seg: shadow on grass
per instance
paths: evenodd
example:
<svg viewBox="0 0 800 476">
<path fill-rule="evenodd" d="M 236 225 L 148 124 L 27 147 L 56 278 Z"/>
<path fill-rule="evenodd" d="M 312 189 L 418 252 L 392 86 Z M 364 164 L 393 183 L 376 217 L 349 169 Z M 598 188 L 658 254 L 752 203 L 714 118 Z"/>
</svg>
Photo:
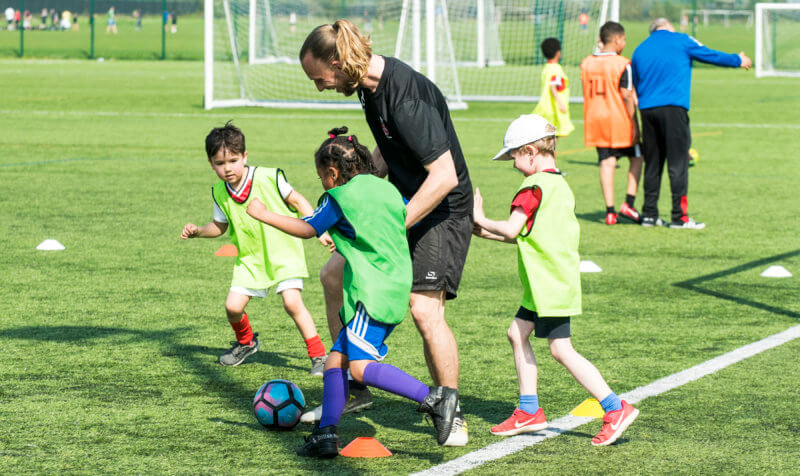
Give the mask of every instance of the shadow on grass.
<svg viewBox="0 0 800 476">
<path fill-rule="evenodd" d="M 197 378 L 203 381 L 203 390 L 206 395 L 213 395 L 222 400 L 227 400 L 231 406 L 237 408 L 242 417 L 240 421 L 235 421 L 207 418 L 211 422 L 218 422 L 259 431 L 267 431 L 254 420 L 250 403 L 255 390 L 244 385 L 232 377 L 229 369 L 218 364 L 217 357 L 224 349 L 180 343 L 182 336 L 195 329 L 186 327 L 163 330 L 146 330 L 106 327 L 84 326 L 24 326 L 0 331 L 0 339 L 8 339 L 44 341 L 48 342 L 105 345 L 99 341 L 109 338 L 115 338 L 123 344 L 137 345 L 138 341 L 158 342 L 162 350 L 161 357 L 176 359 Z M 268 352 L 258 352 L 247 365 L 258 363 L 272 366 L 305 369 L 288 365 L 287 358 L 280 354 Z M 278 439 L 285 447 L 287 454 L 294 454 L 294 449 L 303 442 L 299 434 L 287 432 L 287 437 Z"/>
<path fill-rule="evenodd" d="M 700 293 L 717 298 L 727 300 L 742 305 L 794 318 L 800 318 L 800 313 L 773 305 L 760 302 L 740 296 L 735 296 L 702 287 L 703 283 L 727 276 L 745 271 L 771 263 L 800 255 L 800 248 L 792 251 L 756 260 L 724 270 L 679 282 L 673 284 L 673 286 Z"/>
</svg>

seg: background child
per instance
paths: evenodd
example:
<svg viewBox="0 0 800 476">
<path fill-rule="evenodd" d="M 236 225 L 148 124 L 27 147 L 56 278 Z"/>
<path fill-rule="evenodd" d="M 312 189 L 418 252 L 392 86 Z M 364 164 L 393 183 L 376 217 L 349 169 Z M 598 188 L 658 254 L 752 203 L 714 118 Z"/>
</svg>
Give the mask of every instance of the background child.
<svg viewBox="0 0 800 476">
<path fill-rule="evenodd" d="M 507 420 L 491 429 L 492 434 L 505 436 L 542 430 L 547 427 L 545 415 L 538 403 L 536 359 L 529 341 L 531 331 L 539 338 L 547 338 L 552 356 L 567 369 L 580 384 L 599 401 L 605 412 L 601 432 L 591 440 L 596 447 L 612 444 L 635 419 L 640 412 L 612 392 L 598 370 L 572 347 L 570 336 L 570 316 L 581 314 L 581 295 L 578 252 L 579 226 L 574 213 L 574 196 L 555 164 L 556 128 L 539 115 L 523 115 L 511 123 L 504 138 L 504 147 L 493 160 L 513 160 L 515 168 L 526 176 L 511 205 L 511 214 L 505 222 L 486 219 L 479 189 L 475 195 L 475 234 L 480 237 L 518 244 L 519 275 L 523 285 L 523 301 L 507 333 L 513 350 L 521 393 L 520 405 Z"/>
<path fill-rule="evenodd" d="M 617 215 L 614 204 L 614 176 L 618 157 L 629 157 L 629 167 L 626 200 L 621 207 L 619 214 L 637 223 L 641 222 L 640 215 L 634 207 L 643 161 L 639 140 L 640 135 L 636 113 L 636 100 L 633 84 L 630 60 L 619 55 L 627 45 L 624 28 L 618 22 L 608 21 L 601 27 L 599 39 L 600 43 L 599 51 L 583 60 L 581 67 L 584 97 L 584 123 L 585 143 L 587 147 L 596 146 L 598 154 L 601 187 L 606 206 L 606 225 L 617 224 Z"/>
<path fill-rule="evenodd" d="M 542 88 L 539 102 L 533 112 L 545 118 L 557 128 L 557 136 L 566 137 L 575 129 L 571 122 L 569 112 L 569 81 L 559 62 L 561 58 L 561 45 L 559 40 L 555 38 L 546 38 L 541 45 L 542 53 L 548 61 L 541 73 L 541 80 Z"/>
<path fill-rule="evenodd" d="M 323 143 L 315 154 L 317 172 L 326 191 L 320 205 L 311 216 L 301 219 L 270 212 L 256 199 L 248 207 L 248 213 L 255 218 L 294 236 L 312 238 L 329 230 L 338 251 L 346 261 L 344 272 L 343 305 L 339 314 L 344 325 L 332 349 L 325 367 L 322 412 L 320 423 L 297 451 L 297 455 L 332 458 L 338 455 L 338 439 L 336 428 L 348 395 L 347 368 L 355 381 L 411 399 L 421 404 L 417 410 L 432 415 L 440 446 L 449 437 L 458 402 L 457 390 L 443 386 L 431 388 L 396 367 L 380 363 L 388 351 L 385 341 L 396 325 L 404 320 L 412 284 L 412 267 L 405 226 L 406 210 L 402 196 L 392 184 L 373 175 L 375 171 L 371 155 L 355 136 L 343 136 L 348 130 L 344 127 L 329 131 L 330 138 Z"/>
<path fill-rule="evenodd" d="M 301 298 L 304 277 L 308 277 L 302 242 L 273 228 L 264 226 L 247 215 L 246 208 L 254 199 L 264 203 L 277 213 L 289 216 L 296 214 L 292 208 L 306 214 L 313 210 L 307 200 L 289 185 L 281 169 L 248 166 L 245 139 L 242 131 L 228 122 L 224 127 L 212 129 L 206 138 L 206 150 L 210 164 L 221 180 L 213 188 L 214 210 L 213 221 L 201 227 L 188 223 L 180 234 L 182 239 L 199 237 L 210 238 L 221 236 L 230 226 L 230 238 L 239 251 L 234 268 L 232 283 L 225 305 L 229 322 L 237 337 L 231 348 L 220 357 L 220 364 L 228 366 L 238 365 L 259 349 L 259 342 L 250 325 L 245 308 L 252 297 L 266 297 L 269 287 L 276 285 L 276 293 L 281 295 L 285 309 L 295 322 L 305 342 L 312 366 L 310 373 L 321 377 L 326 357 L 325 350 L 312 319 Z"/>
</svg>

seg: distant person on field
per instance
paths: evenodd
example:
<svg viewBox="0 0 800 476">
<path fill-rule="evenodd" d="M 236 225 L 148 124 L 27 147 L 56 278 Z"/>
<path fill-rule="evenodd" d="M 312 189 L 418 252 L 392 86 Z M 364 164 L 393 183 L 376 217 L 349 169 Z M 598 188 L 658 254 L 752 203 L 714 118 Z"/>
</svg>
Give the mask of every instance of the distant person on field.
<svg viewBox="0 0 800 476">
<path fill-rule="evenodd" d="M 588 31 L 589 15 L 585 12 L 581 12 L 579 16 L 579 21 L 580 29 L 583 33 L 584 32 Z"/>
<path fill-rule="evenodd" d="M 15 12 L 14 8 L 10 7 L 9 7 L 4 10 L 5 17 L 7 21 L 7 27 L 8 31 L 13 31 L 14 29 L 14 24 L 13 26 Z"/>
<path fill-rule="evenodd" d="M 245 138 L 242 131 L 229 122 L 223 127 L 212 129 L 206 138 L 206 151 L 210 165 L 220 179 L 212 188 L 213 206 L 213 220 L 201 228 L 189 222 L 183 229 L 181 238 L 215 238 L 230 230 L 230 238 L 238 251 L 231 285 L 225 305 L 227 316 L 236 338 L 230 349 L 220 356 L 219 363 L 226 366 L 237 366 L 259 349 L 258 334 L 253 332 L 245 308 L 252 297 L 265 298 L 271 286 L 276 286 L 275 292 L 281 296 L 285 310 L 293 319 L 305 343 L 311 363 L 310 375 L 321 376 L 327 356 L 313 320 L 302 299 L 303 279 L 308 277 L 303 246 L 300 240 L 259 222 L 247 214 L 247 206 L 255 200 L 265 204 L 272 211 L 283 216 L 310 215 L 314 211 L 306 199 L 290 185 L 281 169 L 249 166 Z M 324 243 L 330 243 L 330 237 L 326 235 L 319 239 Z"/>
<path fill-rule="evenodd" d="M 138 9 L 134 9 L 133 12 L 133 16 L 135 20 L 135 22 L 136 28 L 135 26 L 136 31 L 140 31 L 142 28 L 142 18 L 141 11 Z"/>
<path fill-rule="evenodd" d="M 21 28 L 22 12 L 18 9 L 16 9 L 14 15 L 14 19 L 15 27 L 17 30 Z"/>
<path fill-rule="evenodd" d="M 50 13 L 51 23 L 49 29 L 54 31 L 58 29 L 60 21 L 58 12 L 54 9 L 50 9 Z"/>
<path fill-rule="evenodd" d="M 171 33 L 177 33 L 177 17 L 178 19 L 177 11 L 173 11 L 171 14 Z"/>
<path fill-rule="evenodd" d="M 78 14 L 76 13 L 73 14 L 72 29 L 74 31 L 79 31 L 80 29 L 78 19 Z"/>
<path fill-rule="evenodd" d="M 543 430 L 548 426 L 543 409 L 539 407 L 537 384 L 537 362 L 529 340 L 531 334 L 548 341 L 550 352 L 601 405 L 605 413 L 602 429 L 592 440 L 592 445 L 603 446 L 613 443 L 638 416 L 639 411 L 613 393 L 597 368 L 573 348 L 571 341 L 570 318 L 581 313 L 581 290 L 578 253 L 579 225 L 574 212 L 575 206 L 574 196 L 555 163 L 556 128 L 539 115 L 523 115 L 511 123 L 504 137 L 503 148 L 492 160 L 513 160 L 513 167 L 526 175 L 510 206 L 510 217 L 504 221 L 496 221 L 486 218 L 479 189 L 475 191 L 474 208 L 475 234 L 480 237 L 517 245 L 519 276 L 523 286 L 522 302 L 508 330 L 508 337 L 512 347 L 520 388 L 520 404 L 509 418 L 491 429 L 492 434 L 506 436 Z"/>
<path fill-rule="evenodd" d="M 111 6 L 108 11 L 108 15 L 107 26 L 106 32 L 107 34 L 113 31 L 114 35 L 118 33 L 117 27 L 115 19 L 115 10 L 114 6 Z"/>
<path fill-rule="evenodd" d="M 73 17 L 71 12 L 68 9 L 62 12 L 60 28 L 63 31 L 71 29 L 72 25 L 72 21 Z"/>
<path fill-rule="evenodd" d="M 697 222 L 688 215 L 688 182 L 689 150 L 691 146 L 691 135 L 688 112 L 690 104 L 692 60 L 719 66 L 749 69 L 753 63 L 742 51 L 738 54 L 728 54 L 708 48 L 687 34 L 675 32 L 670 22 L 660 17 L 650 25 L 650 36 L 637 47 L 632 58 L 634 86 L 637 92 L 641 114 L 645 164 L 644 179 L 644 205 L 642 211 L 642 226 L 658 226 L 663 225 L 658 212 L 658 202 L 664 164 L 667 163 L 672 195 L 672 212 L 670 228 L 687 229 L 702 229 L 706 224 Z"/>
<path fill-rule="evenodd" d="M 541 50 L 547 62 L 541 73 L 541 81 L 542 85 L 540 99 L 533 113 L 540 115 L 546 119 L 557 128 L 557 136 L 566 138 L 574 129 L 569 113 L 569 81 L 559 62 L 562 56 L 560 40 L 553 38 L 546 38 L 541 45 Z"/>
<path fill-rule="evenodd" d="M 626 199 L 618 214 L 636 223 L 640 223 L 640 215 L 634 207 L 643 162 L 636 108 L 636 102 L 630 60 L 620 55 L 626 45 L 626 37 L 623 25 L 609 20 L 601 27 L 599 37 L 599 51 L 585 58 L 581 64 L 581 74 L 584 98 L 584 124 L 585 146 L 597 148 L 600 171 L 601 188 L 606 207 L 606 225 L 615 225 L 618 217 L 614 203 L 614 176 L 618 158 L 627 157 L 630 162 L 628 175 Z"/>
<path fill-rule="evenodd" d="M 48 12 L 47 8 L 42 8 L 41 13 L 40 11 L 41 21 L 39 28 L 40 30 L 44 30 L 47 28 L 47 24 Z"/>
<path fill-rule="evenodd" d="M 289 17 L 289 23 L 290 33 L 295 33 L 296 29 L 297 18 L 297 14 L 294 12 L 290 12 Z"/>
<path fill-rule="evenodd" d="M 23 28 L 26 30 L 31 30 L 32 28 L 32 15 L 30 11 L 26 10 L 23 15 Z"/>
</svg>

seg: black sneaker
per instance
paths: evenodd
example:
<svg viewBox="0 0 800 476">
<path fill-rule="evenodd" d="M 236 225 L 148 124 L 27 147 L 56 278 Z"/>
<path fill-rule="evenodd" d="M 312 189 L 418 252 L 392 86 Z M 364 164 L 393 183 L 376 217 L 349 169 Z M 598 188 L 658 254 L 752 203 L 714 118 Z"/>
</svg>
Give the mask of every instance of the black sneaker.
<svg viewBox="0 0 800 476">
<path fill-rule="evenodd" d="M 371 408 L 373 404 L 373 399 L 371 393 L 367 387 L 361 390 L 351 388 L 347 401 L 343 410 L 342 415 L 350 413 L 356 413 Z M 301 415 L 301 423 L 306 424 L 313 424 L 320 421 L 322 412 L 322 405 L 319 406 Z"/>
<path fill-rule="evenodd" d="M 323 428 L 315 427 L 311 435 L 305 437 L 305 444 L 296 450 L 296 454 L 300 456 L 323 458 L 335 458 L 338 454 L 338 436 L 336 430 L 336 426 L 331 425 Z"/>
<path fill-rule="evenodd" d="M 641 222 L 641 226 L 646 227 L 660 227 L 665 226 L 665 222 L 658 217 L 642 217 Z"/>
<path fill-rule="evenodd" d="M 420 405 L 417 411 L 421 413 L 427 413 L 432 419 L 436 433 L 437 443 L 442 446 L 448 439 L 452 429 L 458 406 L 458 390 L 447 387 L 440 386 L 438 387 L 432 387 L 429 394 Z"/>
<path fill-rule="evenodd" d="M 249 356 L 257 352 L 260 346 L 260 344 L 257 337 L 259 333 L 255 333 L 251 342 L 249 345 L 240 344 L 238 341 L 231 341 L 232 347 L 219 357 L 219 364 L 226 366 L 236 366 L 240 364 Z"/>
</svg>

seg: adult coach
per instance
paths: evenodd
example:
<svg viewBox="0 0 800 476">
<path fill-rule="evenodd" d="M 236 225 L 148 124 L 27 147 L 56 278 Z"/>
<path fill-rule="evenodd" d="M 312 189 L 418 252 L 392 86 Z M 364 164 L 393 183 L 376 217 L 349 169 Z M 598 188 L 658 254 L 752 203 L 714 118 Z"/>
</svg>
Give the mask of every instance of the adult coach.
<svg viewBox="0 0 800 476">
<path fill-rule="evenodd" d="M 676 32 L 670 22 L 660 17 L 651 24 L 649 37 L 636 48 L 632 57 L 634 85 L 638 95 L 641 114 L 645 164 L 644 181 L 645 202 L 642 211 L 642 226 L 658 226 L 664 224 L 658 216 L 658 200 L 664 163 L 667 162 L 672 196 L 671 228 L 702 229 L 706 225 L 688 217 L 688 172 L 691 137 L 688 114 L 693 60 L 720 66 L 749 69 L 753 63 L 742 51 L 738 54 L 729 54 L 710 49 L 688 35 Z"/>
<path fill-rule="evenodd" d="M 347 20 L 339 20 L 331 25 L 320 25 L 309 34 L 299 52 L 303 69 L 319 90 L 332 89 L 346 96 L 357 93 L 368 124 L 377 143 L 376 160 L 380 162 L 389 179 L 408 201 L 406 223 L 413 266 L 413 281 L 410 300 L 411 314 L 423 340 L 426 362 L 435 385 L 458 389 L 458 354 L 456 341 L 445 319 L 445 301 L 456 296 L 472 233 L 472 187 L 464 157 L 443 95 L 434 83 L 399 60 L 371 53 L 371 41 Z M 323 269 L 321 275 L 325 292 L 328 320 L 332 335 L 337 335 L 341 324 L 338 314 L 341 303 L 343 258 L 336 253 Z M 444 446 L 464 446 L 468 439 L 467 428 L 459 408 L 452 408 L 452 415 L 442 415 L 446 426 L 452 421 L 452 430 Z"/>
</svg>

